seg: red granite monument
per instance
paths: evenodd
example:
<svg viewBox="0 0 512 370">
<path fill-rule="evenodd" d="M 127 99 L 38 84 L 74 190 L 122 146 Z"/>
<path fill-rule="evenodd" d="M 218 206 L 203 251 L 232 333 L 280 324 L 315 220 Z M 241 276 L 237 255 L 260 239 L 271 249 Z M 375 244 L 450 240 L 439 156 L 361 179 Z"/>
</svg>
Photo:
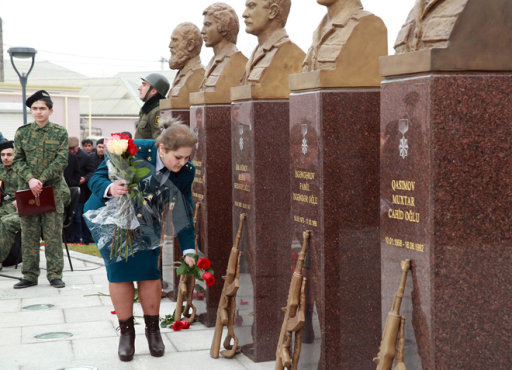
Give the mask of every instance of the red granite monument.
<svg viewBox="0 0 512 370">
<path fill-rule="evenodd" d="M 381 191 L 382 317 L 387 316 L 401 273 L 399 262 L 407 258 L 412 260 L 412 273 L 407 283 L 401 313 L 406 317 L 405 334 L 405 364 L 408 369 L 508 369 L 512 363 L 512 289 L 512 238 L 509 213 L 512 208 L 512 198 L 508 190 L 512 185 L 511 137 L 512 133 L 512 48 L 512 5 L 510 1 L 447 0 L 417 3 L 400 32 L 395 45 L 397 55 L 381 58 L 380 71 L 385 78 L 381 92 Z"/>
<path fill-rule="evenodd" d="M 286 305 L 289 280 L 290 243 L 289 186 L 290 157 L 289 146 L 289 102 L 288 75 L 300 71 L 305 53 L 290 40 L 284 28 L 291 4 L 289 0 L 273 4 L 271 8 L 262 8 L 266 1 L 256 0 L 248 3 L 243 15 L 246 25 L 246 31 L 258 37 L 258 44 L 246 65 L 240 86 L 231 88 L 233 209 L 234 231 L 238 226 L 240 212 L 247 214 L 246 228 L 240 242 L 241 260 L 240 287 L 237 301 L 238 317 L 235 332 L 244 353 L 257 362 L 274 360 L 282 318 L 281 307 Z"/>
<path fill-rule="evenodd" d="M 232 198 L 231 111 L 230 88 L 239 84 L 247 59 L 235 46 L 239 29 L 238 18 L 235 12 L 228 4 L 214 3 L 205 9 L 202 34 L 206 46 L 214 49 L 214 55 L 207 66 L 199 92 L 190 93 L 190 127 L 198 134 L 198 143 L 193 162 L 196 167 L 196 177 L 192 187 L 194 203 L 200 203 L 200 215 L 198 223 L 199 233 L 198 245 L 201 253 L 210 258 L 218 277 L 225 273 L 232 244 Z M 198 310 L 200 320 L 208 326 L 215 326 L 218 304 L 223 286 L 219 277 L 218 283 L 207 289 L 205 310 Z"/>
<path fill-rule="evenodd" d="M 387 29 L 379 18 L 364 10 L 360 1 L 338 1 L 328 2 L 326 15 L 313 35 L 313 43 L 304 61 L 302 73 L 289 76 L 290 93 L 291 186 L 292 263 L 294 267 L 303 230 L 311 230 L 311 244 L 304 268 L 306 278 L 306 324 L 304 329 L 300 368 L 337 369 L 367 369 L 373 367 L 372 358 L 379 343 L 381 320 L 379 226 L 379 137 L 380 77 L 378 71 L 379 56 L 387 54 Z"/>
</svg>

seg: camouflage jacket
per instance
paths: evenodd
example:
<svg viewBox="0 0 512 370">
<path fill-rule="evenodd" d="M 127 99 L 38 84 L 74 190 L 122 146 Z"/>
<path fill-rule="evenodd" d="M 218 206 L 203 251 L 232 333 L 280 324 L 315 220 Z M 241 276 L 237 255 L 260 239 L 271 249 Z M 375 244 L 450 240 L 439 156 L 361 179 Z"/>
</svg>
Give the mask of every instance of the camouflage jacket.
<svg viewBox="0 0 512 370">
<path fill-rule="evenodd" d="M 62 189 L 64 180 L 63 175 L 64 170 L 68 163 L 68 137 L 67 130 L 63 127 L 49 121 L 44 127 L 39 128 L 37 124 L 35 122 L 19 127 L 15 135 L 13 168 L 18 176 L 18 189 L 29 189 L 28 182 L 31 178 L 35 178 L 41 181 L 44 186 L 53 186 L 57 212 L 63 212 L 62 192 L 57 189 Z"/>
<path fill-rule="evenodd" d="M 0 165 L 0 180 L 3 184 L 3 196 L 5 202 L 10 202 L 14 201 L 15 197 L 15 193 L 17 189 L 17 176 L 12 168 L 8 168 L 1 164 Z"/>
</svg>

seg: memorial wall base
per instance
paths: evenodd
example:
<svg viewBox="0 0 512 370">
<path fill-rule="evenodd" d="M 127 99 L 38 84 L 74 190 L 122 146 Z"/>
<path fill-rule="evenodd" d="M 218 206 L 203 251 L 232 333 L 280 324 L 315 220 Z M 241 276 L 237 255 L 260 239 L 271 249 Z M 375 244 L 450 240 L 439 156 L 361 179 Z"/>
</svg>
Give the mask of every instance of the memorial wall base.
<svg viewBox="0 0 512 370">
<path fill-rule="evenodd" d="M 223 287 L 223 282 L 221 278 L 226 272 L 227 264 L 232 245 L 232 186 L 231 163 L 231 105 L 207 105 L 191 106 L 190 111 L 190 128 L 199 136 L 192 162 L 196 168 L 196 174 L 192 188 L 192 194 L 195 205 L 200 204 L 197 226 L 198 231 L 198 247 L 201 254 L 210 259 L 215 272 L 216 284 L 208 288 L 204 297 L 205 301 L 197 304 L 199 320 L 210 327 L 215 325 L 218 305 Z"/>
<path fill-rule="evenodd" d="M 386 318 L 400 279 L 400 260 L 412 259 L 412 274 L 408 277 L 401 312 L 406 318 L 405 343 L 405 362 L 407 369 L 509 369 L 512 362 L 512 317 L 512 235 L 510 225 L 510 211 L 512 207 L 512 161 L 509 156 L 512 151 L 512 80 L 510 74 L 473 73 L 447 74 L 430 74 L 387 80 L 382 86 L 381 115 L 381 188 L 382 317 Z"/>
<path fill-rule="evenodd" d="M 306 278 L 306 320 L 299 368 L 316 369 L 366 369 L 373 368 L 372 358 L 376 355 L 381 334 L 379 219 L 379 89 L 366 89 L 322 90 L 303 92 L 293 92 L 290 96 L 291 195 L 291 215 L 293 236 L 291 265 L 294 266 L 304 230 L 311 230 L 311 244 L 306 256 L 304 271 Z"/>
<path fill-rule="evenodd" d="M 290 214 L 289 175 L 290 171 L 289 150 L 289 101 L 250 101 L 237 101 L 232 104 L 232 134 L 233 206 L 233 232 L 237 230 L 241 212 L 247 214 L 246 225 L 240 243 L 240 249 L 242 253 L 240 271 L 240 287 L 238 291 L 237 304 L 238 313 L 235 322 L 235 331 L 244 354 L 257 362 L 274 360 L 283 314 L 281 310 L 286 304 L 290 274 L 289 266 L 290 256 Z"/>
</svg>

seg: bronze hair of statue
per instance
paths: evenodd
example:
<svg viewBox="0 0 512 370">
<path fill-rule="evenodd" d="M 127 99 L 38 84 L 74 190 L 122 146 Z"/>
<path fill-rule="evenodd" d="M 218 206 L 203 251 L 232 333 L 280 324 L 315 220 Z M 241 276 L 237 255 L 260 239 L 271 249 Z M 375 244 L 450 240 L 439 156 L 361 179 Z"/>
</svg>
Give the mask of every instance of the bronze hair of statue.
<svg viewBox="0 0 512 370">
<path fill-rule="evenodd" d="M 203 12 L 204 19 L 201 33 L 205 46 L 213 48 L 214 54 L 206 68 L 204 76 L 200 86 L 200 92 L 192 93 L 190 97 L 191 105 L 230 103 L 230 88 L 238 85 L 248 59 L 236 48 L 236 42 L 239 30 L 239 24 L 237 15 L 232 7 L 223 3 L 214 3 L 206 8 Z"/>
<path fill-rule="evenodd" d="M 231 90 L 233 99 L 248 97 L 259 99 L 287 98 L 289 94 L 288 81 L 288 74 L 300 72 L 304 53 L 300 48 L 291 41 L 284 27 L 290 10 L 291 0 L 247 0 L 245 10 L 242 16 L 246 25 L 246 32 L 255 35 L 258 39 L 258 44 L 246 65 L 244 73 L 240 81 L 242 85 L 250 87 L 246 89 L 235 88 Z"/>
</svg>

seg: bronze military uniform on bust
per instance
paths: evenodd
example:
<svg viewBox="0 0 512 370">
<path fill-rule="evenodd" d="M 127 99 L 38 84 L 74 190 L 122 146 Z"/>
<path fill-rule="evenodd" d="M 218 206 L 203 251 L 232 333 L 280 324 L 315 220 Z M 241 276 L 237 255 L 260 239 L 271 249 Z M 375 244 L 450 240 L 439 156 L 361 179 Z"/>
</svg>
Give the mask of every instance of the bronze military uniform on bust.
<svg viewBox="0 0 512 370">
<path fill-rule="evenodd" d="M 464 10 L 468 0 L 453 0 L 449 1 L 441 0 L 418 0 L 398 34 L 394 47 L 397 53 L 416 51 L 426 48 L 447 48 L 451 33 L 460 13 Z"/>
<path fill-rule="evenodd" d="M 327 13 L 322 20 L 313 35 L 313 41 L 303 64 L 302 74 L 295 74 L 290 76 L 290 89 L 296 91 L 320 88 L 379 86 L 381 79 L 379 72 L 379 57 L 387 54 L 387 30 L 381 19 L 363 9 L 361 0 L 316 0 L 319 4 L 327 7 Z"/>
<path fill-rule="evenodd" d="M 337 59 L 353 30 L 358 25 L 361 18 L 372 14 L 364 10 L 359 1 L 357 1 L 352 11 L 338 11 L 331 17 L 329 13 L 323 18 L 320 24 L 314 33 L 312 45 L 308 51 L 303 67 L 303 72 L 321 69 L 328 69 L 332 70 L 336 69 L 336 63 Z M 324 0 L 318 2 L 323 3 Z"/>
<path fill-rule="evenodd" d="M 247 94 L 252 95 L 252 98 L 263 99 L 287 98 L 289 94 L 288 83 L 288 74 L 300 72 L 305 53 L 290 40 L 285 28 L 291 5 L 291 0 L 247 0 L 243 15 L 246 25 L 246 32 L 258 36 L 258 44 L 246 65 L 244 74 L 241 79 L 241 84 L 245 86 L 251 86 L 250 91 L 246 88 L 233 88 L 231 92 L 233 100 L 247 98 Z"/>
<path fill-rule="evenodd" d="M 200 86 L 201 91 L 212 92 L 226 87 L 224 85 L 229 85 L 227 89 L 227 97 L 229 97 L 229 87 L 237 84 L 243 71 L 243 68 L 247 60 L 236 47 L 236 43 L 239 30 L 238 18 L 233 8 L 226 4 L 222 3 L 215 3 L 206 8 L 203 13 L 204 17 L 203 27 L 201 33 L 206 46 L 213 49 L 214 55 L 206 67 L 204 78 Z M 227 80 L 223 84 L 223 80 Z"/>
</svg>

